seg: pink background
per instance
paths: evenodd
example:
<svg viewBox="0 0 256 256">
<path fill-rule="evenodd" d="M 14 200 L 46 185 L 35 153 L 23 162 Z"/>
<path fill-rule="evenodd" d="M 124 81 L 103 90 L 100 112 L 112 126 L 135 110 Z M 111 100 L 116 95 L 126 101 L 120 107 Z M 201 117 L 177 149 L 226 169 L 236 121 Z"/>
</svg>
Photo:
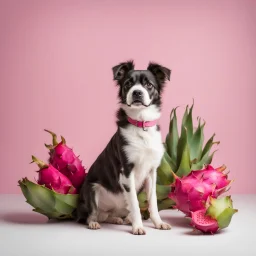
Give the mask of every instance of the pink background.
<svg viewBox="0 0 256 256">
<path fill-rule="evenodd" d="M 44 160 L 47 160 L 47 151 L 43 144 L 51 141 L 49 135 L 42 130 L 46 128 L 65 136 L 67 141 L 81 157 L 86 167 L 89 167 L 116 130 L 114 114 L 117 108 L 117 90 L 112 79 L 111 68 L 119 62 L 133 58 L 138 69 L 145 69 L 150 60 L 158 62 L 172 69 L 171 82 L 167 85 L 164 95 L 163 112 L 161 120 L 163 139 L 167 133 L 170 112 L 173 107 L 181 106 L 178 114 L 180 118 L 186 104 L 191 104 L 195 98 L 195 117 L 200 116 L 206 120 L 205 133 L 207 138 L 215 132 L 217 140 L 221 141 L 213 162 L 215 166 L 225 163 L 231 172 L 229 177 L 235 180 L 232 187 L 232 193 L 256 193 L 255 147 L 256 137 L 255 93 L 256 79 L 255 73 L 256 61 L 256 1 L 241 0 L 199 1 L 149 1 L 85 1 L 8 1 L 0 2 L 0 60 L 1 148 L 0 193 L 21 193 L 17 183 L 18 179 L 26 176 L 32 180 L 36 175 L 36 164 L 30 165 L 31 153 Z"/>
</svg>

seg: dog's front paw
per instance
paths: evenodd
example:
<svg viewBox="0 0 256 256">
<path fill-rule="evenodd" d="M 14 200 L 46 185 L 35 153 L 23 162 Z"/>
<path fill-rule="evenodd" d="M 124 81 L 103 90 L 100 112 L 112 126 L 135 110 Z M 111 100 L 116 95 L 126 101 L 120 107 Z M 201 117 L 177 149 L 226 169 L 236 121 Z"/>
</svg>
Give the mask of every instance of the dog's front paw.
<svg viewBox="0 0 256 256">
<path fill-rule="evenodd" d="M 145 235 L 146 233 L 145 229 L 143 227 L 135 226 L 137 227 L 133 227 L 132 232 L 134 235 Z"/>
<path fill-rule="evenodd" d="M 154 226 L 158 229 L 163 230 L 170 230 L 171 229 L 171 225 L 167 224 L 169 223 L 162 222 L 157 224 Z"/>
<path fill-rule="evenodd" d="M 101 228 L 99 223 L 97 222 L 91 221 L 88 226 L 89 230 L 90 229 L 96 230 Z"/>
</svg>

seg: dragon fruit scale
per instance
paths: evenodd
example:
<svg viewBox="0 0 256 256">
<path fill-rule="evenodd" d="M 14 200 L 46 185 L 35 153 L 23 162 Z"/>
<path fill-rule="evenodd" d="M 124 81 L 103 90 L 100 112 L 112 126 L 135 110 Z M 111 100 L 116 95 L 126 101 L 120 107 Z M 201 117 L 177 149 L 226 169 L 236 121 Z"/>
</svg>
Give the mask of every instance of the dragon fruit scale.
<svg viewBox="0 0 256 256">
<path fill-rule="evenodd" d="M 190 172 L 190 174 L 181 178 L 174 174 L 175 180 L 172 186 L 172 190 L 169 194 L 169 198 L 176 202 L 176 208 L 186 214 L 186 216 L 191 216 L 191 212 L 193 212 L 204 209 L 205 204 L 209 196 L 216 198 L 228 190 L 232 181 L 227 179 L 227 174 L 223 173 L 226 168 L 224 165 L 220 167 L 215 169 L 211 165 L 207 165 L 205 169 L 201 170 L 195 170 Z"/>
<path fill-rule="evenodd" d="M 52 145 L 49 145 L 45 144 L 46 147 L 50 150 L 49 155 L 50 153 L 50 157 L 49 162 L 57 169 L 62 173 L 69 178 L 75 188 L 79 189 L 85 178 L 87 173 L 83 165 L 82 166 L 82 162 L 79 158 L 79 156 L 76 156 L 71 148 L 66 145 L 66 140 L 61 135 L 61 142 L 58 143 L 56 134 L 48 130 L 44 130 L 47 132 L 51 134 L 52 136 Z"/>
<path fill-rule="evenodd" d="M 61 194 L 76 194 L 77 192 L 76 187 L 75 189 L 73 185 L 71 182 L 65 175 L 58 171 L 55 167 L 50 164 L 49 165 L 38 159 L 34 156 L 32 156 L 32 163 L 36 163 L 40 169 L 38 172 L 39 173 L 39 177 L 37 183 L 40 185 L 44 185 L 49 189 L 53 190 Z"/>
<path fill-rule="evenodd" d="M 205 205 L 206 206 L 205 208 L 191 213 L 191 224 L 195 229 L 199 230 L 204 233 L 209 233 L 213 234 L 217 232 L 218 230 L 223 229 L 228 227 L 230 223 L 233 216 L 238 210 L 233 208 L 233 203 L 230 195 L 225 197 L 216 199 L 216 198 L 209 197 Z"/>
</svg>

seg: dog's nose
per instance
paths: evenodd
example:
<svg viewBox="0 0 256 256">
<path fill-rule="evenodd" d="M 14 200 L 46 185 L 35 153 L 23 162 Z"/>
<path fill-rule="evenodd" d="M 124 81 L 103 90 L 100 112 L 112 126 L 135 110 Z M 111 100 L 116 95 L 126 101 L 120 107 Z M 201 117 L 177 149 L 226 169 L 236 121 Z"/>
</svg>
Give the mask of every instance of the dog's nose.
<svg viewBox="0 0 256 256">
<path fill-rule="evenodd" d="M 142 96 L 142 91 L 138 90 L 134 90 L 136 91 L 133 91 L 133 96 L 139 98 L 143 97 Z"/>
</svg>

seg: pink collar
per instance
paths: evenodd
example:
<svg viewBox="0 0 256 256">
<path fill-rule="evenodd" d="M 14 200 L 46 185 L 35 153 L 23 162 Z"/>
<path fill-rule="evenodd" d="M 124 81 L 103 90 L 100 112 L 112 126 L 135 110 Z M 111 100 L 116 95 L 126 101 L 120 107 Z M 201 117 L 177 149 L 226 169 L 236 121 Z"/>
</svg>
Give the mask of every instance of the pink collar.
<svg viewBox="0 0 256 256">
<path fill-rule="evenodd" d="M 157 120 L 149 121 L 141 121 L 133 120 L 132 118 L 128 117 L 127 120 L 128 118 L 128 122 L 135 126 L 142 128 L 144 129 L 142 130 L 146 130 L 143 128 L 150 127 L 151 127 L 157 124 Z"/>
</svg>

